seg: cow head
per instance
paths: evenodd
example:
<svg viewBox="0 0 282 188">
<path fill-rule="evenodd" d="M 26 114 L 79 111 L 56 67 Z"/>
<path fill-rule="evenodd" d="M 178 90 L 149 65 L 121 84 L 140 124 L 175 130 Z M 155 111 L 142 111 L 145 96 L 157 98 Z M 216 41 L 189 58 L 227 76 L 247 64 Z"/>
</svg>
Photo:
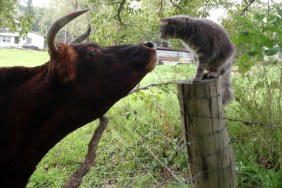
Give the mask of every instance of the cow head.
<svg viewBox="0 0 282 188">
<path fill-rule="evenodd" d="M 50 56 L 49 67 L 49 74 L 59 80 L 64 85 L 71 86 L 69 91 L 74 99 L 78 100 L 85 103 L 96 112 L 99 110 L 105 110 L 119 99 L 127 95 L 130 90 L 149 72 L 154 68 L 156 60 L 156 51 L 153 44 L 149 42 L 135 45 L 122 45 L 118 46 L 102 47 L 94 43 L 90 43 L 82 44 L 83 43 L 73 44 L 55 43 L 56 33 L 71 20 L 84 13 L 89 10 L 85 10 L 72 13 L 59 19 L 53 24 L 48 33 L 48 47 Z M 87 37 L 85 33 L 80 39 L 74 41 L 80 41 Z M 86 33 L 89 33 L 89 28 Z M 102 103 L 102 106 L 97 105 Z"/>
<path fill-rule="evenodd" d="M 156 52 L 152 43 L 143 43 L 135 45 L 126 45 L 107 47 L 101 47 L 94 43 L 82 44 L 72 44 L 54 43 L 55 37 L 58 31 L 71 20 L 84 13 L 89 10 L 82 11 L 78 11 L 63 17 L 56 21 L 49 30 L 47 39 L 50 57 L 50 73 L 56 75 L 63 82 L 72 82 L 80 89 L 86 89 L 88 94 L 91 94 L 91 88 L 95 88 L 99 82 L 99 90 L 104 90 L 103 84 L 109 93 L 115 92 L 119 95 L 119 91 L 123 90 L 122 93 L 127 93 L 129 89 L 135 85 L 149 72 L 154 68 L 156 60 Z M 127 87 L 129 87 L 126 92 L 123 89 Z M 93 92 L 97 93 L 97 89 L 93 90 Z M 87 35 L 80 40 L 81 42 Z"/>
</svg>

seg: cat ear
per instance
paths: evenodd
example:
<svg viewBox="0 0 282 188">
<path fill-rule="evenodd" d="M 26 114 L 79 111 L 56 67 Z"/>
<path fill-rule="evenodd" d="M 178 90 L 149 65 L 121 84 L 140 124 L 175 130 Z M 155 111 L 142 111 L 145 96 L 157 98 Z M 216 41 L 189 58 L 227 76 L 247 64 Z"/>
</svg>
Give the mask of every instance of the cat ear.
<svg viewBox="0 0 282 188">
<path fill-rule="evenodd" d="M 160 25 L 163 26 L 167 25 L 169 22 L 169 20 L 167 19 L 161 19 L 160 21 Z"/>
</svg>

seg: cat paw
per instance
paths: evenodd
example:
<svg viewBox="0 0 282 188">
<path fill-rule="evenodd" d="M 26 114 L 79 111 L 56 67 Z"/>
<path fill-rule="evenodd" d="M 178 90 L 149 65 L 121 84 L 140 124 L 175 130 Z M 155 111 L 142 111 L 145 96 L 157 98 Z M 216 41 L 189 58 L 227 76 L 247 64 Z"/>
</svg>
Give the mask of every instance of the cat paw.
<svg viewBox="0 0 282 188">
<path fill-rule="evenodd" d="M 211 72 L 207 74 L 207 78 L 209 78 L 209 79 L 218 77 L 218 74 L 215 72 Z"/>
<path fill-rule="evenodd" d="M 193 78 L 192 83 L 197 83 L 201 81 L 202 79 L 197 78 Z"/>
</svg>

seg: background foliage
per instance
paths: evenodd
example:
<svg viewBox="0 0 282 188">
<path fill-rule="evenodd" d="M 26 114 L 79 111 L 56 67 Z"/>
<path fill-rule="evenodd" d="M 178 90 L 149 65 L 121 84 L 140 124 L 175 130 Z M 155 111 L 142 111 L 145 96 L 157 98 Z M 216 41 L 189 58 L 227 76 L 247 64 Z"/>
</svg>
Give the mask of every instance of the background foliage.
<svg viewBox="0 0 282 188">
<path fill-rule="evenodd" d="M 4 31 L 8 30 L 13 32 L 18 31 L 21 35 L 25 35 L 31 29 L 31 25 L 34 19 L 33 15 L 28 11 L 28 4 L 27 6 L 26 11 L 20 11 L 20 9 L 19 5 L 16 0 L 0 0 L 0 31 Z"/>
</svg>

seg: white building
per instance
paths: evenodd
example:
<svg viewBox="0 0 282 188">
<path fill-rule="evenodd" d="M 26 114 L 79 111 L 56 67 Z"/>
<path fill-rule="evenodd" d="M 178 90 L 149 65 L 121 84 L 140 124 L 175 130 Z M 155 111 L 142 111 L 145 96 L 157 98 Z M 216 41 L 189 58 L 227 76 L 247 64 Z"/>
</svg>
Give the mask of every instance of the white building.
<svg viewBox="0 0 282 188">
<path fill-rule="evenodd" d="M 29 32 L 25 38 L 21 38 L 18 33 L 0 33 L 0 49 L 1 47 L 6 48 L 23 48 L 39 49 L 43 49 L 44 47 L 44 36 L 40 34 L 33 32 Z"/>
</svg>

